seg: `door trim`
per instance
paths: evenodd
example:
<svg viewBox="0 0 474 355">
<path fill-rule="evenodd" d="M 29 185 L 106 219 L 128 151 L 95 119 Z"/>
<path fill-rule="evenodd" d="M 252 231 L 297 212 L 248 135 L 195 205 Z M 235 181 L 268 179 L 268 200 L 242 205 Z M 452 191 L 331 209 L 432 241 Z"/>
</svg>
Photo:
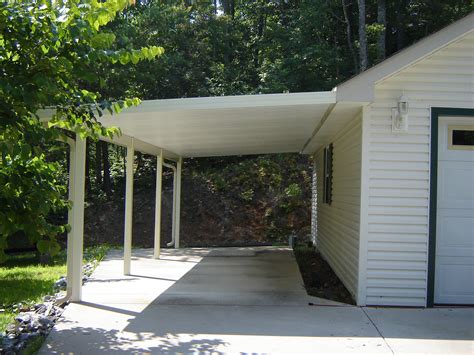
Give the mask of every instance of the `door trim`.
<svg viewBox="0 0 474 355">
<path fill-rule="evenodd" d="M 474 109 L 470 108 L 431 107 L 431 121 L 430 166 L 430 191 L 429 214 L 429 234 L 428 257 L 427 302 L 427 307 L 434 307 L 435 273 L 436 241 L 437 203 L 437 191 L 438 185 L 437 181 L 438 171 L 438 142 L 439 116 L 455 116 L 459 117 L 466 116 L 474 116 Z"/>
</svg>

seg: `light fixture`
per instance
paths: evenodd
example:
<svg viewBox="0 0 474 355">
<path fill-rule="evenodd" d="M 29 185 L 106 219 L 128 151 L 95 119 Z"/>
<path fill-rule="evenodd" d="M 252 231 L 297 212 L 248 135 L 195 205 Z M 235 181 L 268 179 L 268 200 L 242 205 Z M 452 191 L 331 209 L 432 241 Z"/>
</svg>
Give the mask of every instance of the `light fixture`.
<svg viewBox="0 0 474 355">
<path fill-rule="evenodd" d="M 397 133 L 406 133 L 408 130 L 408 112 L 409 106 L 408 101 L 405 95 L 402 95 L 399 99 L 396 107 L 392 109 L 392 132 Z"/>
</svg>

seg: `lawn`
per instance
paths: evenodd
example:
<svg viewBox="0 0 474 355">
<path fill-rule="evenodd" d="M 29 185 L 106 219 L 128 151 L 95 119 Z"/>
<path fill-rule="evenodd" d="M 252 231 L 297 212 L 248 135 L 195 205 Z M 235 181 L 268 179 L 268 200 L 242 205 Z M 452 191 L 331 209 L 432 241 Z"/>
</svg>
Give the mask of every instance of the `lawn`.
<svg viewBox="0 0 474 355">
<path fill-rule="evenodd" d="M 10 256 L 5 263 L 0 265 L 0 333 L 4 332 L 8 324 L 12 322 L 18 311 L 14 306 L 19 304 L 28 305 L 40 302 L 45 295 L 49 295 L 53 293 L 53 285 L 60 277 L 66 275 L 66 254 L 63 252 L 56 256 L 46 265 L 40 264 L 38 259 L 34 253 L 30 252 Z M 92 262 L 102 260 L 109 248 L 105 246 L 98 246 L 100 247 L 87 248 L 84 253 L 84 262 Z"/>
</svg>

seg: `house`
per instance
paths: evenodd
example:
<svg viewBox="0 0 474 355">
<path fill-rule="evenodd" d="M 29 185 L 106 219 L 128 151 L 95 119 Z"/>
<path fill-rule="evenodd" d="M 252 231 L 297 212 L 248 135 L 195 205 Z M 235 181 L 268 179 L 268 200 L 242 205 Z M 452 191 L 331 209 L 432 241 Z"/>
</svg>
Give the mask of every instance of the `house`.
<svg viewBox="0 0 474 355">
<path fill-rule="evenodd" d="M 305 153 L 314 153 L 315 170 L 317 179 L 316 197 L 313 209 L 313 237 L 320 251 L 360 305 L 413 306 L 431 306 L 435 304 L 474 304 L 474 16 L 472 14 L 428 37 L 335 88 L 337 102 L 305 149 Z M 363 103 L 362 109 L 340 113 L 347 101 Z"/>
<path fill-rule="evenodd" d="M 313 240 L 322 254 L 360 305 L 429 307 L 438 304 L 474 304 L 474 13 L 415 44 L 328 92 L 274 94 L 144 101 L 140 106 L 125 111 L 116 117 L 102 116 L 103 125 L 119 127 L 123 134 L 111 141 L 127 148 L 127 173 L 124 251 L 124 274 L 130 274 L 131 262 L 133 179 L 133 157 L 136 150 L 157 156 L 157 190 L 155 225 L 155 257 L 159 258 L 161 191 L 161 173 L 163 168 L 171 168 L 175 174 L 173 208 L 173 245 L 178 248 L 181 192 L 181 167 L 184 158 L 231 155 L 300 152 L 314 156 L 314 183 L 312 227 Z M 78 136 L 71 142 L 71 172 L 70 197 L 75 202 L 69 218 L 72 227 L 68 240 L 68 292 L 74 301 L 80 301 L 84 192 L 85 142 Z"/>
</svg>

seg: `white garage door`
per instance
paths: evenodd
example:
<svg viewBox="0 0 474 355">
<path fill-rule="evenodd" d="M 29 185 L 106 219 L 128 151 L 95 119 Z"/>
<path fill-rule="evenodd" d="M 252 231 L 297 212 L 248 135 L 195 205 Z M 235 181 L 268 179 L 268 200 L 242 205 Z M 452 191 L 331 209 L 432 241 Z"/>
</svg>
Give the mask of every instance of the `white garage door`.
<svg viewBox="0 0 474 355">
<path fill-rule="evenodd" d="M 437 228 L 435 266 L 435 287 L 434 302 L 440 304 L 474 304 L 474 137 L 474 117 L 441 117 L 439 121 L 437 215 Z"/>
</svg>

